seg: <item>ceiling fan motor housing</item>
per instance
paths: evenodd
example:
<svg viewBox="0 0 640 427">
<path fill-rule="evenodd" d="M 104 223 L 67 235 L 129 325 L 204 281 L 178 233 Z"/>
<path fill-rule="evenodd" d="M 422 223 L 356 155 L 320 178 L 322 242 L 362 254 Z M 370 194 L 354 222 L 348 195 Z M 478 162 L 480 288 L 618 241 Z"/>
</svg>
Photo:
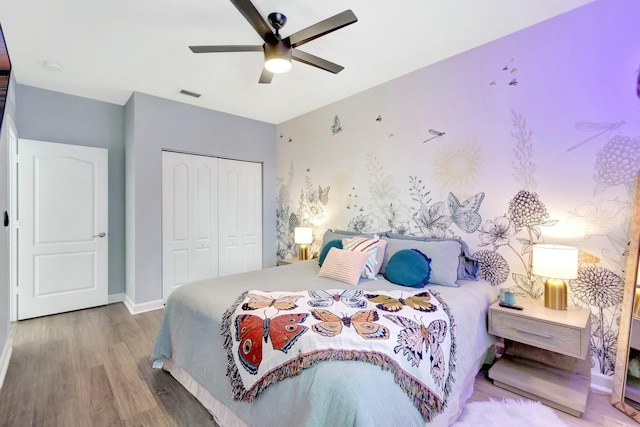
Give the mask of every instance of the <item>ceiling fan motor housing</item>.
<svg viewBox="0 0 640 427">
<path fill-rule="evenodd" d="M 264 50 L 265 64 L 266 68 L 275 73 L 286 72 L 291 68 L 291 47 L 289 42 L 285 40 L 279 40 L 274 43 L 264 43 Z M 271 63 L 275 62 L 280 64 L 279 66 Z"/>
</svg>

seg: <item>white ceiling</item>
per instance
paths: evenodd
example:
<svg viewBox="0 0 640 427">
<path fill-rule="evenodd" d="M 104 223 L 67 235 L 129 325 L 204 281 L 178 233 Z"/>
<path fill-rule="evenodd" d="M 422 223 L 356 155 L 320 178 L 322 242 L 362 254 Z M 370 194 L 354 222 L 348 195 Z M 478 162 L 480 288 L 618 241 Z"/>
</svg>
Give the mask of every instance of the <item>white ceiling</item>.
<svg viewBox="0 0 640 427">
<path fill-rule="evenodd" d="M 0 18 L 15 76 L 19 83 L 122 105 L 136 91 L 276 124 L 493 40 L 590 2 L 586 0 L 379 0 L 255 0 L 254 4 L 263 17 L 274 11 L 284 13 L 289 20 L 281 32 L 283 37 L 350 8 L 357 15 L 359 22 L 303 45 L 300 49 L 346 67 L 341 73 L 335 75 L 295 61 L 290 72 L 275 76 L 270 86 L 257 84 L 263 62 L 261 52 L 193 54 L 188 45 L 244 44 L 261 46 L 262 40 L 229 0 L 0 0 Z M 181 88 L 203 94 L 198 100 L 178 93 Z M 44 65 L 48 60 L 60 64 L 62 70 L 52 70 Z"/>
</svg>

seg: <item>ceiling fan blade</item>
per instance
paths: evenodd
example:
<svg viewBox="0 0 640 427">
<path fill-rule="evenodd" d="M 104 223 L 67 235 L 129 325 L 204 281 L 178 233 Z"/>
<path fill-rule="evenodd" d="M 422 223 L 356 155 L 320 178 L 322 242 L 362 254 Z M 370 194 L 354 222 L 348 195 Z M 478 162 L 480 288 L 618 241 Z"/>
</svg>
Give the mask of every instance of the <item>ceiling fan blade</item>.
<svg viewBox="0 0 640 427">
<path fill-rule="evenodd" d="M 265 42 L 274 42 L 276 38 L 268 24 L 255 7 L 250 0 L 231 0 L 231 2 L 241 13 Z"/>
<path fill-rule="evenodd" d="M 336 74 L 343 70 L 344 67 L 321 58 L 311 54 L 301 51 L 297 49 L 292 49 L 292 59 L 321 69 Z"/>
<path fill-rule="evenodd" d="M 354 23 L 358 20 L 354 13 L 350 10 L 347 10 L 317 23 L 297 32 L 289 36 L 288 38 L 292 47 L 297 47 L 303 44 L 334 31 Z"/>
<path fill-rule="evenodd" d="M 259 81 L 260 84 L 267 84 L 271 83 L 274 73 L 271 72 L 265 68 L 263 68 Z"/>
<path fill-rule="evenodd" d="M 192 52 L 197 53 L 205 53 L 228 52 L 238 52 L 263 51 L 263 47 L 254 45 L 221 45 L 217 46 L 189 46 Z"/>
</svg>

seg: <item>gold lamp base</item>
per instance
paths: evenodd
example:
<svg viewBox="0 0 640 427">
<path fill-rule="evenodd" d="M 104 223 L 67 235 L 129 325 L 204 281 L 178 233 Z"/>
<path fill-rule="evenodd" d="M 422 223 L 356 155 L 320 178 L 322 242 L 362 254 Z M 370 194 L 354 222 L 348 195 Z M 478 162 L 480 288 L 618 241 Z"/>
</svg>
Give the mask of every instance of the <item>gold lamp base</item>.
<svg viewBox="0 0 640 427">
<path fill-rule="evenodd" d="M 545 283 L 544 306 L 556 310 L 567 310 L 567 286 L 563 279 L 548 279 Z"/>
<path fill-rule="evenodd" d="M 299 250 L 299 260 L 308 260 L 309 258 L 309 249 L 308 245 L 300 245 Z"/>
</svg>

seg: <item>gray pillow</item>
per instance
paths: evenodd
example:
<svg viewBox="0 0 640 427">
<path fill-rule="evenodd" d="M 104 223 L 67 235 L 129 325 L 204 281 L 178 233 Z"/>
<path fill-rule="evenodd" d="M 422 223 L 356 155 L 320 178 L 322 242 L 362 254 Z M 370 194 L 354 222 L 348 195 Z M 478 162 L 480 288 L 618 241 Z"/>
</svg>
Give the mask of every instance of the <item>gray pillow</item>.
<svg viewBox="0 0 640 427">
<path fill-rule="evenodd" d="M 408 236 L 396 233 L 389 232 L 385 233 L 388 238 L 404 240 L 427 241 L 447 241 L 452 240 L 460 243 L 462 252 L 459 259 L 457 275 L 457 279 L 468 280 L 477 280 L 479 276 L 479 262 L 473 256 L 471 251 L 466 242 L 459 238 L 452 238 L 440 239 L 421 236 Z"/>
<path fill-rule="evenodd" d="M 423 240 L 395 239 L 385 238 L 388 244 L 382 267 L 379 271 L 384 274 L 390 258 L 397 252 L 401 250 L 412 249 L 416 249 L 431 259 L 430 267 L 431 271 L 429 279 L 429 283 L 451 287 L 457 287 L 458 273 L 460 258 L 462 254 L 462 246 L 459 240 L 453 239 L 437 239 Z"/>
</svg>

